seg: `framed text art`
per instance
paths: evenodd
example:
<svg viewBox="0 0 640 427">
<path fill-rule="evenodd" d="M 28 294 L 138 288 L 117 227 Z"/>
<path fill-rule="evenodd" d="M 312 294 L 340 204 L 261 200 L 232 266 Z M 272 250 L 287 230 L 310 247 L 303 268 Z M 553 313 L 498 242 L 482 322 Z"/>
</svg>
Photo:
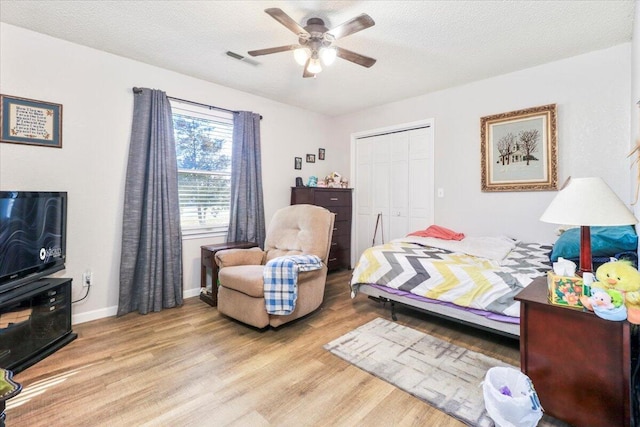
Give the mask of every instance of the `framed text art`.
<svg viewBox="0 0 640 427">
<path fill-rule="evenodd" d="M 309 163 L 315 163 L 316 156 L 314 155 L 316 154 L 307 154 L 306 157 L 306 162 Z"/>
<path fill-rule="evenodd" d="M 481 190 L 488 192 L 511 191 L 542 191 L 558 189 L 557 171 L 558 167 L 557 154 L 557 125 L 556 104 L 542 106 L 484 117 L 481 118 Z"/>
<path fill-rule="evenodd" d="M 58 104 L 0 94 L 0 125 L 1 131 L 0 142 L 34 145 L 62 148 L 62 105 Z"/>
</svg>

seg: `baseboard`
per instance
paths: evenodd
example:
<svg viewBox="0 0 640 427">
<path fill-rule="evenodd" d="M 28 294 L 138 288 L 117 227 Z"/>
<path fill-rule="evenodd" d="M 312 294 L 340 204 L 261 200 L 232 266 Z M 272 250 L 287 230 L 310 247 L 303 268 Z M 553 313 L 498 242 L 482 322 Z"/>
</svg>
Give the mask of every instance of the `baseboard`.
<svg viewBox="0 0 640 427">
<path fill-rule="evenodd" d="M 113 306 L 100 309 L 82 313 L 72 315 L 72 325 L 83 323 L 90 321 L 113 316 L 117 315 L 117 306 Z"/>
<path fill-rule="evenodd" d="M 117 312 L 117 306 L 113 306 L 100 309 L 82 313 L 72 315 L 72 325 L 83 323 L 90 321 L 104 318 L 109 317 L 116 316 Z M 200 287 L 197 288 L 187 289 L 183 291 L 183 298 L 187 298 L 199 296 L 201 289 Z"/>
<path fill-rule="evenodd" d="M 198 287 L 197 288 L 193 288 L 184 290 L 183 293 L 183 298 L 187 298 L 199 296 L 200 293 L 202 288 Z"/>
</svg>

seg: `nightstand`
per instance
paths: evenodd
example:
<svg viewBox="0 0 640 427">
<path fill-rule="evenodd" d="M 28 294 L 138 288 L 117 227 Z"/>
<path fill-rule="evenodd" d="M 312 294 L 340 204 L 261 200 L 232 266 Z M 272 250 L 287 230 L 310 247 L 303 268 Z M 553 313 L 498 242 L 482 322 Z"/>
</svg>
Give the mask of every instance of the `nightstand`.
<svg viewBox="0 0 640 427">
<path fill-rule="evenodd" d="M 246 249 L 259 246 L 255 243 L 249 242 L 229 242 L 217 244 L 201 246 L 201 288 L 200 299 L 213 307 L 217 306 L 217 295 L 218 273 L 219 269 L 215 261 L 215 253 L 221 250 L 232 249 Z M 208 277 L 211 277 L 211 282 L 207 281 Z"/>
<path fill-rule="evenodd" d="M 633 402 L 632 391 L 639 380 L 632 376 L 638 363 L 638 326 L 625 321 L 615 322 L 602 319 L 591 312 L 561 307 L 549 304 L 546 276 L 536 279 L 515 297 L 521 304 L 520 343 L 521 369 L 532 381 L 546 413 L 576 426 L 631 426 L 632 411 L 637 414 L 637 403 Z"/>
</svg>

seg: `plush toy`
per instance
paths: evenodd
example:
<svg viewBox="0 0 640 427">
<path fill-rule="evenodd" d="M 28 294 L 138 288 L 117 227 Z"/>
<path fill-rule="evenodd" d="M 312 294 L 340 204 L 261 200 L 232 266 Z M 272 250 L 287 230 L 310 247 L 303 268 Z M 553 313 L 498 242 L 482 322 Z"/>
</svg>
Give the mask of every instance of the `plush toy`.
<svg viewBox="0 0 640 427">
<path fill-rule="evenodd" d="M 615 305 L 615 299 L 620 298 L 626 307 L 627 317 L 630 323 L 640 324 L 640 272 L 627 261 L 613 261 L 601 265 L 596 271 L 596 277 L 597 281 L 592 283 L 591 288 L 592 295 L 600 290 L 608 291 L 612 297 L 612 301 Z M 597 312 L 590 299 L 583 297 L 581 300 L 584 306 Z M 611 292 L 613 290 L 620 291 L 619 297 Z"/>
<path fill-rule="evenodd" d="M 341 186 L 341 179 L 342 179 L 341 175 L 337 172 L 332 172 L 332 173 L 326 176 L 325 178 L 326 186 L 332 188 L 340 188 Z"/>
<path fill-rule="evenodd" d="M 591 305 L 594 309 L 597 307 L 601 309 L 611 309 L 615 308 L 614 304 L 613 304 L 611 295 L 605 291 L 600 289 L 597 289 L 592 292 L 592 294 L 589 298 Z"/>
<path fill-rule="evenodd" d="M 594 288 L 591 296 L 589 299 L 593 310 L 596 315 L 604 319 L 614 321 L 621 321 L 627 319 L 627 310 L 624 304 L 624 300 L 621 292 L 615 289 L 606 290 L 598 288 Z"/>
<path fill-rule="evenodd" d="M 603 264 L 597 269 L 596 274 L 597 282 L 593 282 L 593 286 L 605 289 L 616 289 L 625 292 L 636 291 L 640 290 L 640 272 L 632 266 L 630 262 L 622 260 L 623 261 L 613 261 Z"/>
</svg>

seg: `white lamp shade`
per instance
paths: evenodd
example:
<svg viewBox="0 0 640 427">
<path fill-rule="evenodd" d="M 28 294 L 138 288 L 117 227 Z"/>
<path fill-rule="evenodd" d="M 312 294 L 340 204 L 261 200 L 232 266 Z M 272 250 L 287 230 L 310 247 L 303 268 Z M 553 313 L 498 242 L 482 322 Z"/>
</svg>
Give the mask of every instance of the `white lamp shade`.
<svg viewBox="0 0 640 427">
<path fill-rule="evenodd" d="M 602 179 L 598 177 L 590 177 L 586 178 L 570 178 L 566 184 L 556 196 L 540 218 L 541 221 L 549 223 L 582 226 L 608 226 L 631 225 L 638 222 L 635 216 Z"/>
<path fill-rule="evenodd" d="M 294 50 L 294 58 L 296 62 L 300 65 L 304 66 L 311 55 L 309 49 L 305 48 L 299 48 Z"/>
<path fill-rule="evenodd" d="M 334 63 L 335 59 L 336 59 L 337 53 L 336 49 L 332 47 L 325 47 L 320 50 L 320 57 L 323 63 L 328 66 Z"/>
<path fill-rule="evenodd" d="M 309 73 L 316 74 L 320 73 L 322 70 L 321 63 L 320 65 L 320 60 L 316 58 L 312 58 L 309 63 L 307 70 Z"/>
</svg>

